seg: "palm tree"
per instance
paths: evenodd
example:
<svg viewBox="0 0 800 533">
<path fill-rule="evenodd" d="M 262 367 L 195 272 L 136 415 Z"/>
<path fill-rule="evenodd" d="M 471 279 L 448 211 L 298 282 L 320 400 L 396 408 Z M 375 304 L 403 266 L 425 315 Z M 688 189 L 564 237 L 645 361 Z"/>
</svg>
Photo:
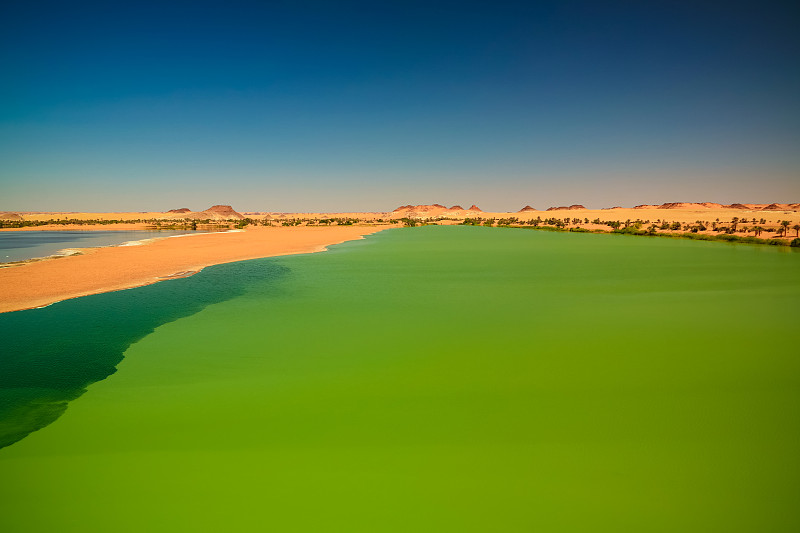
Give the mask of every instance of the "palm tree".
<svg viewBox="0 0 800 533">
<path fill-rule="evenodd" d="M 755 226 L 753 229 L 754 232 L 756 237 L 760 236 L 761 232 L 762 234 L 763 228 L 760 226 Z"/>
<path fill-rule="evenodd" d="M 785 236 L 787 235 L 789 224 L 790 226 L 790 222 L 785 220 L 780 222 L 782 223 L 781 224 L 784 237 Z"/>
<path fill-rule="evenodd" d="M 800 237 L 800 224 L 796 224 L 791 228 L 794 229 L 796 232 L 796 237 Z"/>
</svg>

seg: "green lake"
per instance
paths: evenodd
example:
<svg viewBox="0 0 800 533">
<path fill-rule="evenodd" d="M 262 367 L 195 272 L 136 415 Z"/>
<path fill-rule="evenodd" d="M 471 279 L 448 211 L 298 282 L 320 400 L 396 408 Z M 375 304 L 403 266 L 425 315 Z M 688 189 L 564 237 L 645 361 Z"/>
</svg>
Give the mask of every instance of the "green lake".
<svg viewBox="0 0 800 533">
<path fill-rule="evenodd" d="M 274 531 L 279 532 L 596 532 L 780 532 L 800 529 L 800 348 L 800 252 L 786 248 L 655 238 L 494 228 L 430 226 L 389 230 L 318 253 L 217 265 L 189 278 L 62 302 L 45 308 L 0 315 L 0 485 L 0 532 Z"/>
</svg>

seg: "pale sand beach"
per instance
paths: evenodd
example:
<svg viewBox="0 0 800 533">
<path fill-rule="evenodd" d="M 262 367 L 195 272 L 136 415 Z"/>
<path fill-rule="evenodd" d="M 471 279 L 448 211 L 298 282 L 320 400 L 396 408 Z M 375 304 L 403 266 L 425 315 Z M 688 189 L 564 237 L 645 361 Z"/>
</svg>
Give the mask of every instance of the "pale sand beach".
<svg viewBox="0 0 800 533">
<path fill-rule="evenodd" d="M 358 238 L 391 227 L 343 226 L 327 227 L 250 227 L 242 231 L 190 235 L 186 237 L 158 239 L 140 246 L 127 246 L 84 249 L 82 254 L 21 264 L 0 269 L 0 313 L 43 306 L 66 299 L 141 286 L 176 277 L 190 275 L 210 265 L 274 256 L 323 251 L 327 246 Z"/>
</svg>

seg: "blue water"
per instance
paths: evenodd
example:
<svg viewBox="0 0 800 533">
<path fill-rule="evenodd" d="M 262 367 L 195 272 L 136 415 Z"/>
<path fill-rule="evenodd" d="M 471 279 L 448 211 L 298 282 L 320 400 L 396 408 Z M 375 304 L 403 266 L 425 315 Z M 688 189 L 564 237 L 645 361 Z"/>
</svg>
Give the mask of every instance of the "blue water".
<svg viewBox="0 0 800 533">
<path fill-rule="evenodd" d="M 125 242 L 187 234 L 196 232 L 184 230 L 141 230 L 119 231 L 8 231 L 0 232 L 0 263 L 10 262 L 51 256 L 64 249 L 110 246 L 115 246 Z"/>
</svg>

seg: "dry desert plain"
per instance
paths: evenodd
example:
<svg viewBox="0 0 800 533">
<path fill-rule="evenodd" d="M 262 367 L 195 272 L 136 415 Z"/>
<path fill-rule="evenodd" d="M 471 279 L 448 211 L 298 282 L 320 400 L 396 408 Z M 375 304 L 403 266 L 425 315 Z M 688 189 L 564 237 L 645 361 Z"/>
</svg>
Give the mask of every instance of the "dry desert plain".
<svg viewBox="0 0 800 533">
<path fill-rule="evenodd" d="M 800 223 L 800 203 L 746 204 L 723 205 L 716 203 L 673 203 L 658 205 L 641 205 L 630 208 L 616 207 L 600 209 L 588 209 L 581 205 L 562 206 L 539 210 L 526 206 L 518 211 L 495 212 L 482 210 L 474 205 L 466 209 L 460 206 L 447 207 L 440 204 L 408 205 L 400 206 L 392 211 L 311 213 L 307 212 L 237 212 L 229 206 L 218 205 L 202 211 L 195 211 L 185 208 L 162 212 L 89 213 L 85 212 L 0 212 L 0 222 L 34 223 L 38 225 L 17 228 L 27 230 L 87 229 L 117 230 L 141 229 L 158 224 L 185 224 L 189 222 L 208 222 L 236 221 L 245 219 L 279 226 L 290 221 L 317 224 L 322 220 L 347 219 L 368 223 L 397 221 L 404 218 L 446 222 L 460 222 L 467 218 L 493 219 L 497 220 L 515 218 L 522 222 L 538 219 L 561 218 L 579 219 L 581 228 L 609 230 L 605 222 L 613 221 L 640 220 L 649 224 L 659 221 L 679 222 L 683 225 L 704 221 L 709 227 L 714 223 L 725 225 L 736 219 L 740 228 L 760 226 L 767 233 L 776 233 L 783 221 L 788 221 L 790 226 Z M 593 220 L 600 220 L 602 224 L 592 224 Z M 74 226 L 67 221 L 76 221 Z"/>
<path fill-rule="evenodd" d="M 0 269 L 0 313 L 41 306 L 74 297 L 140 286 L 175 277 L 190 275 L 209 265 L 272 256 L 322 251 L 325 247 L 410 222 L 458 224 L 467 220 L 506 225 L 528 225 L 537 220 L 543 225 L 562 224 L 565 229 L 609 231 L 618 223 L 622 226 L 640 227 L 656 233 L 690 232 L 713 235 L 726 233 L 752 237 L 757 227 L 760 237 L 790 242 L 800 230 L 800 204 L 687 204 L 683 203 L 594 210 L 577 205 L 539 210 L 527 207 L 517 212 L 484 212 L 476 206 L 467 209 L 436 204 L 402 206 L 390 212 L 346 213 L 238 213 L 229 206 L 215 206 L 203 211 L 180 209 L 167 212 L 117 213 L 66 213 L 32 212 L 0 213 L 0 219 L 6 227 L 1 231 L 70 230 L 124 230 L 196 224 L 201 229 L 218 225 L 245 228 L 239 231 L 196 234 L 188 238 L 157 239 L 142 246 L 95 248 L 84 249 L 80 254 L 54 259 L 17 263 Z"/>
</svg>

